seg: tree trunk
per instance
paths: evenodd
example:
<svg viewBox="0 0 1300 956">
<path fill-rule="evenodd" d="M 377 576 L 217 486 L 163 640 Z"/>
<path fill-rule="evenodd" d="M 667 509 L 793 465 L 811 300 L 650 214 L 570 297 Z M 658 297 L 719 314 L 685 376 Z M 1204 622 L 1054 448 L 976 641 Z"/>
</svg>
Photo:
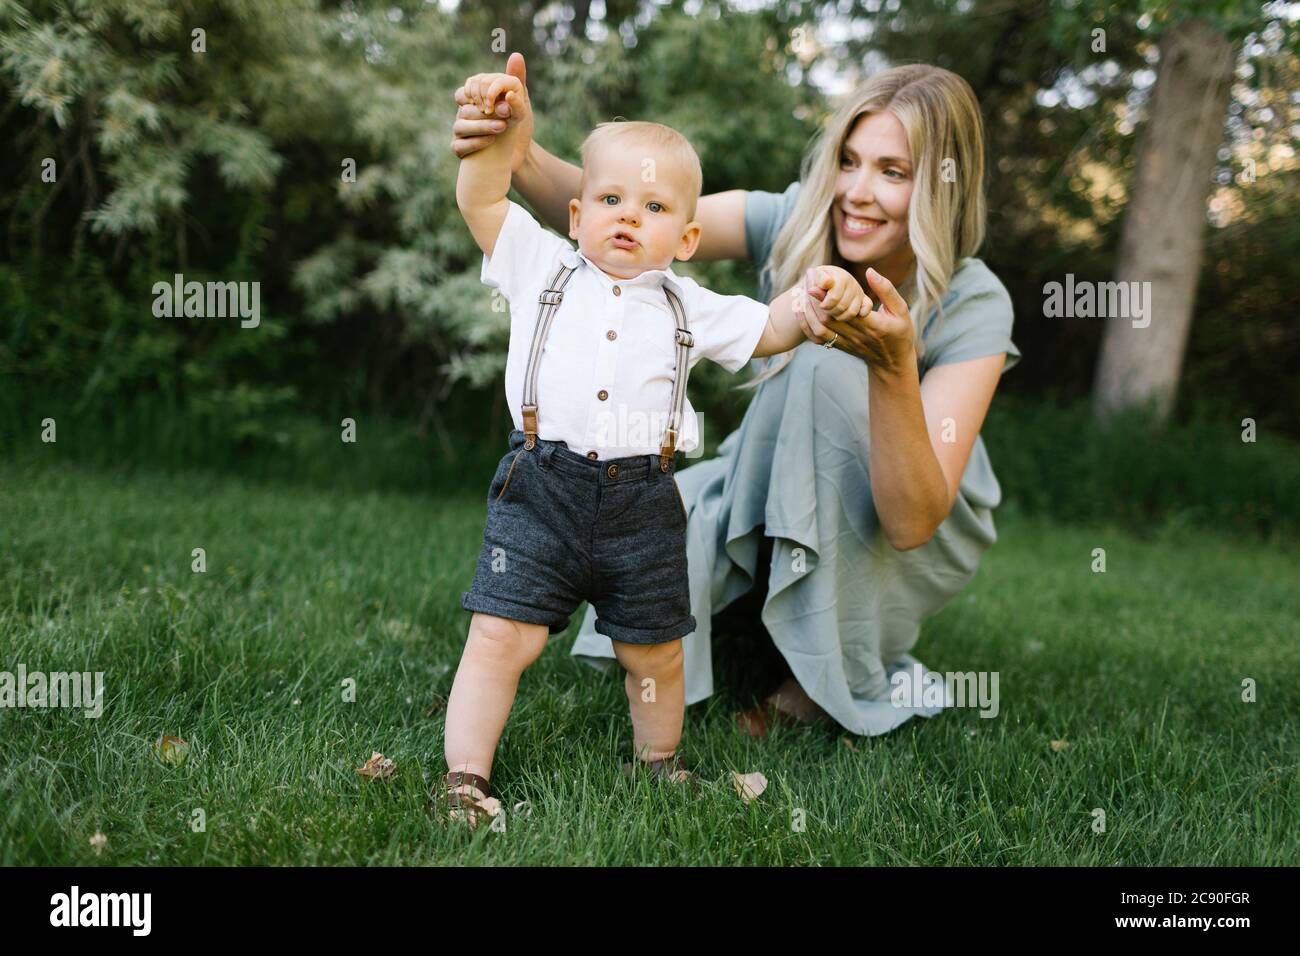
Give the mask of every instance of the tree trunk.
<svg viewBox="0 0 1300 956">
<path fill-rule="evenodd" d="M 1131 304 L 1127 315 L 1108 315 L 1093 397 L 1094 418 L 1103 423 L 1126 408 L 1150 403 L 1160 423 L 1172 412 L 1191 322 L 1206 223 L 1206 204 L 1230 95 L 1235 49 L 1223 32 L 1201 21 L 1186 21 L 1170 27 L 1161 37 L 1158 76 L 1139 144 L 1135 174 L 1114 277 L 1120 283 L 1146 283 L 1145 315 L 1139 319 Z"/>
</svg>

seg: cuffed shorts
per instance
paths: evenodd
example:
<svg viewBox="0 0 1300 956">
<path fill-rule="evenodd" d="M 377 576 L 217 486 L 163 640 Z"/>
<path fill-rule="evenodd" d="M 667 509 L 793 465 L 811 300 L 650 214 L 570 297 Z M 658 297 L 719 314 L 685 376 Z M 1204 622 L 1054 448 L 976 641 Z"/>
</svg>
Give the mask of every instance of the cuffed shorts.
<svg viewBox="0 0 1300 956">
<path fill-rule="evenodd" d="M 680 638 L 696 629 L 696 618 L 691 614 L 686 552 L 686 510 L 675 480 L 676 456 L 662 472 L 657 454 L 594 461 L 568 448 L 565 442 L 538 440 L 532 450 L 524 448 L 524 432 L 515 428 L 509 435 L 510 450 L 501 459 L 489 488 L 483 545 L 470 589 L 461 595 L 464 609 L 546 626 L 552 634 L 565 631 L 573 613 L 585 599 L 596 609 L 595 630 L 617 641 L 640 644 L 662 643 Z"/>
</svg>

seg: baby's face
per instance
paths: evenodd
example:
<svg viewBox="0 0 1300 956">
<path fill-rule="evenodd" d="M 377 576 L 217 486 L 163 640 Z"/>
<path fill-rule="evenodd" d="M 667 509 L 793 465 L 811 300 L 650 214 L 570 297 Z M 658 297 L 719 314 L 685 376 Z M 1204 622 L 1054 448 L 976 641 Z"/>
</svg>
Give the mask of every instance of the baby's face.
<svg viewBox="0 0 1300 956">
<path fill-rule="evenodd" d="M 583 254 L 611 277 L 632 278 L 648 270 L 666 270 L 674 259 L 688 260 L 699 244 L 699 222 L 687 220 L 687 199 L 684 178 L 671 159 L 648 147 L 633 148 L 594 157 L 586 178 L 583 195 L 570 201 L 570 238 L 576 240 Z"/>
</svg>

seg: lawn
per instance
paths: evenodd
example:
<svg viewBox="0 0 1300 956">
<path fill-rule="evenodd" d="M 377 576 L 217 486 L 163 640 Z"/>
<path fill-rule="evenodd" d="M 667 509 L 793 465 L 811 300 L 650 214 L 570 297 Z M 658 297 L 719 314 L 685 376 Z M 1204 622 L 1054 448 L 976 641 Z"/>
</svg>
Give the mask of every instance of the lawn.
<svg viewBox="0 0 1300 956">
<path fill-rule="evenodd" d="M 444 829 L 423 810 L 429 784 L 442 770 L 442 711 L 469 619 L 459 604 L 480 544 L 487 474 L 461 494 L 341 493 L 285 483 L 261 484 L 205 473 L 125 472 L 28 458 L 0 466 L 0 671 L 104 671 L 105 704 L 98 720 L 71 709 L 0 709 L 0 864 L 644 864 L 1273 865 L 1297 863 L 1297 729 L 1300 725 L 1300 644 L 1297 640 L 1300 550 L 1176 526 L 1136 537 L 1122 528 L 1062 525 L 1001 509 L 998 541 L 969 589 L 926 625 L 915 653 L 935 671 L 997 670 L 1002 701 L 996 719 L 957 709 L 878 738 L 851 738 L 831 727 L 786 730 L 756 743 L 733 729 L 732 711 L 753 701 L 743 640 L 731 640 L 718 660 L 720 694 L 688 710 L 682 753 L 709 782 L 700 797 L 620 776 L 632 738 L 620 681 L 568 657 L 579 616 L 524 677 L 492 781 L 508 811 L 501 830 Z M 765 773 L 770 786 L 756 803 L 741 802 L 728 780 L 731 771 Z M 182 736 L 192 747 L 185 763 L 166 766 L 152 752 L 162 733 Z M 391 779 L 368 780 L 355 771 L 376 750 L 397 764 Z M 192 549 L 206 549 L 206 573 L 192 571 Z M 1105 548 L 1107 572 L 1093 573 L 1093 549 Z M 1242 701 L 1245 679 L 1255 681 L 1255 702 Z"/>
</svg>

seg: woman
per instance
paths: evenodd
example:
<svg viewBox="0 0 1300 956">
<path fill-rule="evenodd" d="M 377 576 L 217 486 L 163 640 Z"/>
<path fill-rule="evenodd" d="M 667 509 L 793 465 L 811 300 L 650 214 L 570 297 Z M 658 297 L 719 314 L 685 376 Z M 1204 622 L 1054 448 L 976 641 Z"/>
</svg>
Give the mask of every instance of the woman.
<svg viewBox="0 0 1300 956">
<path fill-rule="evenodd" d="M 977 101 L 965 80 L 942 68 L 910 64 L 875 74 L 849 96 L 810 145 L 799 180 L 780 194 L 735 190 L 701 197 L 696 216 L 703 226 L 696 259 L 748 258 L 762 265 L 758 297 L 765 302 L 822 262 L 849 269 L 881 307 L 852 323 L 826 320 L 810 297 L 807 321 L 825 347 L 810 342 L 771 360 L 757 360 L 756 391 L 738 429 L 723 441 L 716 457 L 677 472 L 688 513 L 688 556 L 693 611 L 700 627 L 684 639 L 687 704 L 712 694 L 711 617 L 749 593 L 754 636 L 766 629 L 791 674 L 759 707 L 736 716 L 749 734 L 763 737 L 773 720 L 806 724 L 826 714 L 854 734 L 883 734 L 916 713 L 927 717 L 939 711 L 914 682 L 911 706 L 895 706 L 893 675 L 929 676 L 909 654 L 924 618 L 940 611 L 974 576 L 981 553 L 997 539 L 991 513 L 1002 497 L 979 434 L 1001 374 L 1021 357 L 1011 340 L 1012 306 L 1005 288 L 975 255 L 984 235 L 983 132 Z M 552 227 L 567 234 L 569 198 L 577 193 L 580 171 L 533 144 L 531 107 L 526 96 L 512 184 Z M 452 151 L 462 156 L 489 143 L 501 119 L 481 117 L 460 90 Z M 614 658 L 609 640 L 595 632 L 590 607 L 572 653 L 596 662 Z M 524 57 L 514 53 L 506 70 L 525 81 Z"/>
</svg>

